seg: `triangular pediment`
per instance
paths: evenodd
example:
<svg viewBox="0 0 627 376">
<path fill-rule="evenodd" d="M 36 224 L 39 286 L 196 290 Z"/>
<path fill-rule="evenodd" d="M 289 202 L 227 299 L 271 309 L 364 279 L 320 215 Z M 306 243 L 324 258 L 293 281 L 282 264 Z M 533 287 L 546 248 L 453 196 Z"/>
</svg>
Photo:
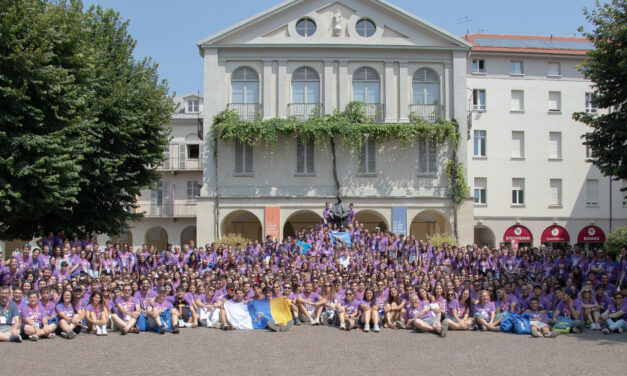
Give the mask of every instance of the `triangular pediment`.
<svg viewBox="0 0 627 376">
<path fill-rule="evenodd" d="M 320 0 L 290 0 L 282 3 L 198 42 L 200 48 L 206 47 L 258 45 L 277 46 L 291 45 L 342 46 L 394 46 L 428 48 L 471 48 L 468 43 L 428 22 L 403 10 L 384 0 L 344 0 L 340 1 Z M 361 19 L 368 19 L 376 25 L 376 30 L 373 35 L 365 37 L 358 34 L 356 26 Z M 301 36 L 297 28 L 298 21 L 306 18 L 315 24 L 313 35 Z"/>
</svg>

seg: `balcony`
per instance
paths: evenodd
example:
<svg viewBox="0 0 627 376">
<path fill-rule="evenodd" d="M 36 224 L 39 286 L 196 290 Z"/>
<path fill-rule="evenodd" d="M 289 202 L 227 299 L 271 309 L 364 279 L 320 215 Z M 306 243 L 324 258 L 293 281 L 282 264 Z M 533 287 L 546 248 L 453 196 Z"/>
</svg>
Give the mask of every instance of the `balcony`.
<svg viewBox="0 0 627 376">
<path fill-rule="evenodd" d="M 139 212 L 145 212 L 145 218 L 187 218 L 196 217 L 197 211 L 197 207 L 195 201 L 178 200 L 174 202 L 164 202 L 160 205 L 154 204 L 149 202 L 139 203 L 140 205 Z"/>
<path fill-rule="evenodd" d="M 365 103 L 363 108 L 366 114 L 370 119 L 376 123 L 382 123 L 384 118 L 384 111 L 385 109 L 384 104 L 378 103 Z"/>
<path fill-rule="evenodd" d="M 305 121 L 313 117 L 321 117 L 323 105 L 320 103 L 290 103 L 287 108 L 288 116 L 292 116 L 301 121 Z"/>
<path fill-rule="evenodd" d="M 429 122 L 433 123 L 437 122 L 438 119 L 444 115 L 444 111 L 443 106 L 434 104 L 411 104 L 409 107 L 409 111 L 413 116 L 421 118 Z"/>
<path fill-rule="evenodd" d="M 257 103 L 229 103 L 226 109 L 235 111 L 239 116 L 242 121 L 254 121 L 259 119 L 262 115 L 262 109 L 261 104 Z"/>
<path fill-rule="evenodd" d="M 202 171 L 203 167 L 203 145 L 196 143 L 173 143 L 168 145 L 168 147 L 165 153 L 165 159 L 163 164 L 156 169 L 159 171 Z"/>
</svg>

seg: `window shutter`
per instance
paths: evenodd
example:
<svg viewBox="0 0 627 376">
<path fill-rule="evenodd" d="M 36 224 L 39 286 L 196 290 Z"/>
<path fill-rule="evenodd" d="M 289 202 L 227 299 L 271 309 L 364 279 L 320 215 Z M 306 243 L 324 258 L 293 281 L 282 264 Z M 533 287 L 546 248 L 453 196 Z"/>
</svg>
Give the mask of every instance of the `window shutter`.
<svg viewBox="0 0 627 376">
<path fill-rule="evenodd" d="M 586 184 L 586 203 L 589 205 L 597 205 L 598 203 L 599 191 L 599 187 L 598 180 L 596 179 L 587 179 Z"/>
<path fill-rule="evenodd" d="M 550 204 L 553 205 L 560 205 L 561 203 L 561 180 L 557 179 L 551 179 L 550 182 Z"/>
<path fill-rule="evenodd" d="M 436 143 L 431 141 L 428 144 L 429 149 L 428 162 L 428 167 L 429 173 L 434 174 L 436 173 L 437 169 L 436 162 L 437 156 L 437 152 Z"/>
<path fill-rule="evenodd" d="M 560 99 L 561 95 L 560 92 L 549 92 L 549 110 L 552 111 L 559 111 L 560 109 Z"/>
<path fill-rule="evenodd" d="M 368 173 L 376 173 L 376 143 L 374 139 L 368 139 Z"/>
<path fill-rule="evenodd" d="M 306 161 L 307 169 L 307 173 L 312 174 L 314 173 L 315 167 L 314 163 L 315 159 L 314 145 L 314 141 L 310 139 L 307 143 Z"/>
<path fill-rule="evenodd" d="M 561 133 L 559 132 L 550 132 L 550 147 L 549 154 L 550 158 L 561 158 Z"/>
<path fill-rule="evenodd" d="M 198 167 L 202 168 L 204 159 L 204 149 L 202 144 L 200 145 L 199 146 L 199 162 Z"/>
<path fill-rule="evenodd" d="M 517 131 L 513 131 L 512 134 L 512 157 L 515 158 L 523 158 L 524 156 L 524 145 L 523 147 L 524 139 L 524 132 Z"/>
<path fill-rule="evenodd" d="M 253 171 L 253 149 L 252 145 L 246 143 L 244 146 L 245 148 L 245 169 L 244 169 L 246 173 L 252 173 Z"/>
<path fill-rule="evenodd" d="M 155 215 L 157 212 L 157 198 L 158 194 L 157 190 L 151 190 L 150 204 L 149 213 L 151 215 Z"/>
<path fill-rule="evenodd" d="M 426 174 L 427 172 L 427 144 L 425 140 L 425 139 L 420 138 L 418 145 L 419 151 L 419 174 Z"/>
<path fill-rule="evenodd" d="M 193 182 L 191 181 L 187 181 L 186 199 L 189 201 L 193 200 Z"/>
<path fill-rule="evenodd" d="M 173 191 L 173 186 L 167 181 L 163 181 L 163 192 L 162 213 L 168 216 L 172 216 L 173 202 L 174 199 L 172 189 Z"/>
<path fill-rule="evenodd" d="M 237 141 L 235 143 L 235 173 L 243 173 L 243 145 L 241 142 Z"/>
<path fill-rule="evenodd" d="M 549 63 L 548 66 L 548 76 L 560 76 L 560 63 Z"/>
<path fill-rule="evenodd" d="M 305 148 L 302 140 L 298 139 L 296 140 L 297 148 L 296 152 L 297 154 L 297 173 L 304 173 L 304 163 L 305 165 L 304 158 L 305 158 L 304 151 Z"/>
<path fill-rule="evenodd" d="M 511 93 L 511 110 L 514 111 L 522 111 L 523 109 L 523 95 L 524 97 L 523 91 L 516 90 L 512 90 Z"/>
<path fill-rule="evenodd" d="M 164 169 L 169 170 L 170 168 L 170 149 L 171 149 L 173 145 L 172 144 L 168 144 L 165 149 L 165 150 L 164 154 L 165 160 L 163 165 Z"/>
<path fill-rule="evenodd" d="M 367 141 L 362 144 L 362 147 L 360 153 L 360 158 L 359 173 L 366 173 L 367 159 L 367 153 L 368 143 Z"/>
<path fill-rule="evenodd" d="M 179 168 L 181 169 L 185 169 L 186 161 L 186 144 L 180 144 L 178 145 L 179 151 Z"/>
</svg>

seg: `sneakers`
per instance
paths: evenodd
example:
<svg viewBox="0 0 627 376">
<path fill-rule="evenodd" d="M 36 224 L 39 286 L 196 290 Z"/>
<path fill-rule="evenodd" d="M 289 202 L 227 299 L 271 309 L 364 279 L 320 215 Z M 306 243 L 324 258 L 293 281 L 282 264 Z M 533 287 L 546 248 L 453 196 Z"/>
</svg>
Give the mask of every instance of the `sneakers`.
<svg viewBox="0 0 627 376">
<path fill-rule="evenodd" d="M 365 324 L 364 327 L 363 331 L 365 332 L 369 332 L 370 330 L 370 324 Z"/>
<path fill-rule="evenodd" d="M 179 334 L 180 332 L 180 330 L 178 326 L 176 326 L 172 328 L 171 333 L 174 334 Z"/>
<path fill-rule="evenodd" d="M 107 334 L 108 334 L 106 325 L 103 325 L 101 330 L 102 336 L 107 336 Z"/>
<path fill-rule="evenodd" d="M 327 312 L 323 312 L 321 315 L 319 320 L 321 323 L 328 324 L 328 314 Z"/>
<path fill-rule="evenodd" d="M 311 324 L 312 326 L 319 325 L 320 325 L 320 318 L 318 317 L 316 317 L 312 319 Z"/>
<path fill-rule="evenodd" d="M 608 328 L 604 328 L 602 331 L 602 333 L 608 335 L 610 334 L 610 330 Z"/>
<path fill-rule="evenodd" d="M 570 330 L 574 333 L 580 333 L 581 331 L 582 330 L 578 327 L 574 327 Z"/>
<path fill-rule="evenodd" d="M 380 328 L 378 324 L 374 324 L 373 331 L 374 332 L 380 332 Z"/>
<path fill-rule="evenodd" d="M 60 336 L 65 339 L 69 338 L 68 337 L 67 332 L 63 331 L 60 333 Z"/>
<path fill-rule="evenodd" d="M 618 329 L 618 333 L 621 334 L 625 333 L 624 332 L 624 331 L 623 327 L 619 327 Z"/>
<path fill-rule="evenodd" d="M 345 329 L 346 331 L 350 331 L 351 329 L 351 323 L 349 319 L 345 319 L 344 322 Z"/>
<path fill-rule="evenodd" d="M 21 336 L 17 335 L 18 336 L 10 336 L 10 342 L 14 342 L 21 343 L 22 341 L 22 340 Z"/>
<path fill-rule="evenodd" d="M 341 323 L 339 327 L 341 331 L 342 330 L 346 330 L 346 325 L 343 323 Z"/>
<path fill-rule="evenodd" d="M 480 329 L 481 332 L 485 332 L 487 329 L 488 328 L 484 325 L 481 325 L 479 329 Z"/>
<path fill-rule="evenodd" d="M 554 338 L 560 335 L 560 332 L 556 331 L 552 331 L 548 333 L 545 333 L 544 336 L 546 338 Z"/>
<path fill-rule="evenodd" d="M 294 320 L 294 325 L 299 326 L 303 323 L 301 321 L 297 316 Z"/>
<path fill-rule="evenodd" d="M 449 324 L 448 321 L 444 321 L 442 324 L 442 328 L 440 333 L 440 337 L 443 338 L 445 338 L 447 334 Z"/>
<path fill-rule="evenodd" d="M 72 330 L 70 330 L 67 334 L 68 339 L 74 339 L 76 337 L 76 333 Z"/>
<path fill-rule="evenodd" d="M 161 335 L 165 334 L 166 330 L 165 326 L 163 324 L 159 329 L 159 334 Z"/>
<path fill-rule="evenodd" d="M 131 328 L 129 331 L 130 333 L 139 334 L 140 332 L 139 328 L 135 327 Z"/>
<path fill-rule="evenodd" d="M 541 337 L 541 335 L 539 331 L 537 329 L 533 328 L 531 330 L 531 334 L 532 336 L 538 338 L 536 337 Z"/>
<path fill-rule="evenodd" d="M 396 327 L 400 329 L 404 329 L 406 328 L 405 324 L 402 321 L 398 320 L 400 321 L 396 321 L 395 326 L 396 324 Z"/>
<path fill-rule="evenodd" d="M 268 321 L 267 324 L 268 329 L 274 332 L 279 332 L 280 330 L 279 326 L 273 321 Z"/>
<path fill-rule="evenodd" d="M 279 327 L 279 328 L 281 332 L 285 332 L 289 331 L 294 324 L 294 322 L 293 320 L 289 320 L 286 325 Z"/>
<path fill-rule="evenodd" d="M 103 335 L 102 331 L 101 326 L 97 325 L 95 326 L 96 330 L 96 334 L 97 336 L 101 336 Z"/>
<path fill-rule="evenodd" d="M 123 329 L 120 329 L 120 333 L 121 335 L 125 335 L 127 334 L 127 330 L 125 328 L 121 328 Z"/>
<path fill-rule="evenodd" d="M 29 338 L 29 340 L 34 341 L 35 341 L 35 342 L 39 340 L 39 337 L 36 335 L 30 335 Z"/>
</svg>

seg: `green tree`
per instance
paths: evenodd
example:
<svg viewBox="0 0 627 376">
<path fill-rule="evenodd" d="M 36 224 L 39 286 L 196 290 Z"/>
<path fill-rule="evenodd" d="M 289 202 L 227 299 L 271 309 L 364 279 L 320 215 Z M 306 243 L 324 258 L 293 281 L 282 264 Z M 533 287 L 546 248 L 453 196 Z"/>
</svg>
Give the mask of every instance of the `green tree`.
<svg viewBox="0 0 627 376">
<path fill-rule="evenodd" d="M 85 12 L 80 1 L 13 0 L 0 2 L 0 239 L 29 238 L 50 231 L 120 233 L 127 228 L 126 222 L 141 217 L 135 210 L 136 196 L 144 189 L 155 183 L 159 176 L 154 167 L 162 163 L 169 132 L 162 126 L 168 121 L 173 110 L 173 103 L 168 99 L 166 83 L 159 81 L 156 64 L 148 59 L 137 61 L 131 56 L 136 43 L 127 31 L 127 24 L 115 11 L 93 6 Z"/>
<path fill-rule="evenodd" d="M 607 114 L 579 113 L 573 114 L 573 118 L 586 124 L 592 128 L 592 132 L 585 135 L 585 144 L 590 146 L 592 151 L 592 161 L 605 175 L 613 176 L 615 180 L 627 179 L 627 19 L 627 3 L 623 0 L 614 0 L 610 3 L 602 4 L 597 0 L 596 9 L 584 9 L 585 16 L 594 26 L 593 31 L 583 33 L 594 44 L 595 48 L 587 52 L 587 57 L 580 69 L 584 76 L 592 81 L 596 90 L 594 103 L 600 108 L 609 110 Z"/>
<path fill-rule="evenodd" d="M 613 252 L 617 255 L 620 255 L 620 248 L 627 246 L 627 226 L 621 226 L 611 231 L 606 240 L 605 245 L 607 252 Z"/>
</svg>

